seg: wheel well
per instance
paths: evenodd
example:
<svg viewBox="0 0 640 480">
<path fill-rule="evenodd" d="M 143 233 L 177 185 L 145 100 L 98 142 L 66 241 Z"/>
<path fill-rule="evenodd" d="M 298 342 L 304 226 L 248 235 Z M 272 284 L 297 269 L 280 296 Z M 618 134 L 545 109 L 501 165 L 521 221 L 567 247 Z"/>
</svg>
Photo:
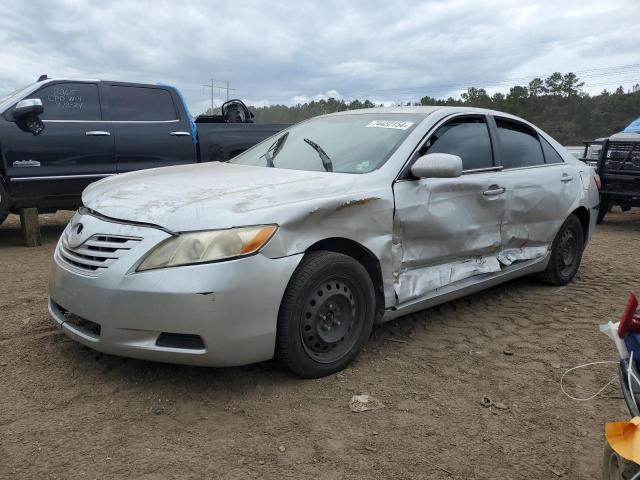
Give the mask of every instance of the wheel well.
<svg viewBox="0 0 640 480">
<path fill-rule="evenodd" d="M 384 294 L 383 279 L 380 264 L 376 256 L 368 249 L 355 241 L 344 238 L 328 238 L 315 243 L 306 250 L 308 252 L 322 250 L 330 251 L 347 255 L 353 258 L 363 265 L 367 271 L 372 281 L 375 290 L 378 315 L 380 315 L 384 309 Z"/>
<path fill-rule="evenodd" d="M 574 210 L 572 213 L 574 215 L 580 220 L 583 230 L 584 239 L 586 243 L 588 237 L 588 233 L 590 222 L 590 213 L 585 207 L 581 206 Z"/>
</svg>

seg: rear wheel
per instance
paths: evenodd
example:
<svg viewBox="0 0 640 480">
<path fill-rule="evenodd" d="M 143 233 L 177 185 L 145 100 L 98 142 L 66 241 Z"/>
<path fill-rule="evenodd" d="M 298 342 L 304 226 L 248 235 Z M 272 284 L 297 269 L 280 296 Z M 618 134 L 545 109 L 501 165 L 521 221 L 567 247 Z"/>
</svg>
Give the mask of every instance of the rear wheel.
<svg viewBox="0 0 640 480">
<path fill-rule="evenodd" d="M 320 251 L 307 254 L 292 276 L 282 301 L 278 319 L 277 342 L 277 358 L 290 370 L 304 378 L 316 378 L 325 376 L 343 369 L 354 359 L 369 336 L 373 327 L 375 312 L 375 298 L 373 284 L 365 268 L 352 257 L 334 252 Z"/>
<path fill-rule="evenodd" d="M 0 179 L 0 224 L 2 224 L 8 215 L 10 211 L 10 199 L 2 181 Z"/>
<path fill-rule="evenodd" d="M 547 269 L 538 276 L 541 280 L 552 285 L 564 285 L 570 282 L 576 274 L 580 264 L 584 246 L 584 235 L 581 221 L 572 213 L 563 224 L 552 244 L 551 256 Z"/>
</svg>

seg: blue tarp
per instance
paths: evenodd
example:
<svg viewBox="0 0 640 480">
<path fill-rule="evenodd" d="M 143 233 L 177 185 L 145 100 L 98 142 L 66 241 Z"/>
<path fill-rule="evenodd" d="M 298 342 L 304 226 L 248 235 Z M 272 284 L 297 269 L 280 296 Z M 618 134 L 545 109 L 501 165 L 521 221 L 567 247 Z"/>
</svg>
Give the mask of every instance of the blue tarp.
<svg viewBox="0 0 640 480">
<path fill-rule="evenodd" d="M 174 89 L 178 95 L 186 113 L 190 126 L 192 141 L 194 144 L 198 144 L 197 124 L 193 121 L 193 118 L 183 97 L 180 91 L 175 86 L 159 82 L 158 81 L 157 85 L 163 86 L 170 87 Z"/>
<path fill-rule="evenodd" d="M 623 131 L 625 133 L 640 133 L 640 117 L 639 117 L 629 124 Z"/>
</svg>

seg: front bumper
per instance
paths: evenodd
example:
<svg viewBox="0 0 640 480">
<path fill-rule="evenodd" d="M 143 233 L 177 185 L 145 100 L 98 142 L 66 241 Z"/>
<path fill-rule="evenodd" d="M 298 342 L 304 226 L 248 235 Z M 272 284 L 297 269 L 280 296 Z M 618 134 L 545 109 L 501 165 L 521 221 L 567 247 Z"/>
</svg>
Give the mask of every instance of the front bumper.
<svg viewBox="0 0 640 480">
<path fill-rule="evenodd" d="M 54 255 L 49 284 L 49 311 L 52 318 L 68 336 L 89 347 L 105 353 L 156 361 L 208 366 L 229 366 L 246 364 L 271 359 L 274 353 L 278 309 L 288 282 L 303 255 L 271 259 L 259 254 L 250 257 L 224 262 L 171 268 L 135 273 L 136 262 L 155 245 L 167 238 L 168 234 L 154 228 L 115 223 L 77 215 L 70 225 L 81 219 L 87 233 L 124 235 L 140 238 L 139 243 L 98 273 L 81 272 L 60 255 L 60 244 Z M 157 341 L 162 333 L 201 337 L 201 345 L 177 348 Z M 83 328 L 82 324 L 71 320 L 70 314 L 98 325 L 98 330 Z"/>
</svg>

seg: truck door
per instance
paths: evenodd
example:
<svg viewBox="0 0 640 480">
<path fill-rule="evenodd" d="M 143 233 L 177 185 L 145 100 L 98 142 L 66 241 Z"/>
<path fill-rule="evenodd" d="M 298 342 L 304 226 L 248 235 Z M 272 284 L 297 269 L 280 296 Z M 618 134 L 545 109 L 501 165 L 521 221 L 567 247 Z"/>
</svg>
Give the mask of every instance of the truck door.
<svg viewBox="0 0 640 480">
<path fill-rule="evenodd" d="M 2 136 L 3 159 L 9 179 L 9 192 L 14 202 L 26 206 L 33 205 L 44 206 L 47 202 L 58 207 L 65 205 L 77 206 L 82 191 L 90 182 L 115 173 L 114 141 L 110 122 L 103 120 L 98 84 L 91 82 L 54 82 L 45 84 L 27 98 L 39 98 L 42 102 L 44 110 L 40 117 L 46 126 L 40 135 L 35 136 L 14 122 L 3 123 Z"/>
<path fill-rule="evenodd" d="M 136 170 L 182 164 L 194 163 L 196 159 L 196 146 L 192 139 L 189 120 L 174 95 L 171 89 L 159 86 L 136 86 L 117 84 L 111 84 L 109 95 L 109 118 L 113 121 L 115 136 L 115 144 L 117 168 L 118 174 Z"/>
</svg>

